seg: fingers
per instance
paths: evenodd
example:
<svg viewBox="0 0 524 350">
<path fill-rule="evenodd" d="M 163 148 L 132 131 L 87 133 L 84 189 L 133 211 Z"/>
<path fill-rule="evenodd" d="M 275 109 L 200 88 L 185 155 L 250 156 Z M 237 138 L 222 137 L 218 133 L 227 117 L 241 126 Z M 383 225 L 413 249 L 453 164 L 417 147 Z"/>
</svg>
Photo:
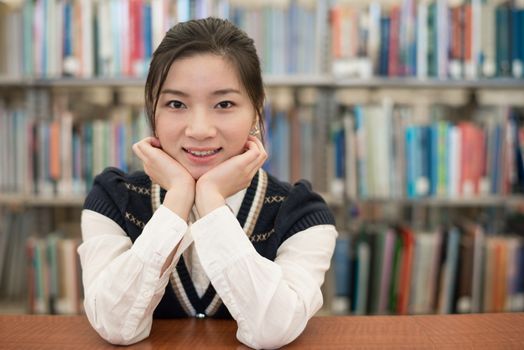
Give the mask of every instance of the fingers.
<svg viewBox="0 0 524 350">
<path fill-rule="evenodd" d="M 267 158 L 267 153 L 264 148 L 262 142 L 255 137 L 250 136 L 246 144 L 247 150 L 243 155 L 247 164 L 244 169 L 248 172 L 249 176 L 253 176 L 259 168 L 261 168 Z"/>
<path fill-rule="evenodd" d="M 155 137 L 147 137 L 133 144 L 132 149 L 137 156 L 143 161 L 147 161 L 146 160 L 148 156 L 150 157 L 154 155 L 150 153 L 154 148 L 161 148 L 161 145 L 159 139 Z"/>
</svg>

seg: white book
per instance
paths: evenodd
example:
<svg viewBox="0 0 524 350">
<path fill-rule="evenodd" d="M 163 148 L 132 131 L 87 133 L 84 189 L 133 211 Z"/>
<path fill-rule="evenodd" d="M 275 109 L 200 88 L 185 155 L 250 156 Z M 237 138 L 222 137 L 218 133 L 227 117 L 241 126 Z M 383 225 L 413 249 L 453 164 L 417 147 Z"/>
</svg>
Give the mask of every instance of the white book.
<svg viewBox="0 0 524 350">
<path fill-rule="evenodd" d="M 6 137 L 7 130 L 6 125 L 7 127 L 7 112 L 4 105 L 2 100 L 0 100 L 0 164 L 7 164 L 7 135 Z M 0 191 L 4 192 L 6 189 L 5 182 L 6 182 L 8 166 L 2 166 L 0 169 Z"/>
<path fill-rule="evenodd" d="M 440 79 L 446 79 L 448 75 L 449 64 L 448 59 L 449 38 L 448 33 L 449 26 L 448 13 L 448 7 L 447 0 L 437 0 L 437 63 L 437 77 Z"/>
<path fill-rule="evenodd" d="M 427 62 L 428 52 L 428 29 L 427 25 L 428 19 L 428 7 L 426 1 L 420 1 L 417 6 L 417 29 L 416 33 L 417 39 L 417 79 L 423 79 L 427 78 L 428 70 Z"/>
<path fill-rule="evenodd" d="M 381 198 L 389 198 L 391 195 L 391 186 L 392 168 L 393 170 L 391 153 L 390 153 L 392 146 L 392 125 L 391 125 L 393 110 L 393 100 L 384 97 L 380 108 L 375 111 L 375 123 L 378 129 L 379 136 L 376 140 L 376 170 L 375 177 L 377 193 Z"/>
<path fill-rule="evenodd" d="M 53 78 L 60 76 L 58 61 L 59 56 L 61 52 L 59 49 L 62 37 L 58 37 L 59 24 L 59 18 L 61 14 L 58 13 L 57 0 L 48 0 L 44 3 L 46 4 L 45 33 L 45 41 L 44 45 L 45 49 L 45 62 L 46 66 L 44 68 L 45 76 Z"/>
<path fill-rule="evenodd" d="M 517 265 L 518 261 L 517 259 L 518 257 L 519 239 L 516 237 L 507 237 L 507 277 L 506 275 L 507 283 L 506 289 L 507 291 L 507 296 L 505 301 L 504 310 L 506 312 L 517 311 L 515 307 L 516 298 L 516 283 L 518 267 Z"/>
<path fill-rule="evenodd" d="M 98 28 L 98 57 L 97 57 L 100 73 L 104 76 L 110 76 L 112 73 L 112 67 L 114 59 L 112 48 L 112 43 L 113 41 L 111 27 L 111 10 L 110 3 L 106 1 L 99 1 L 97 6 Z"/>
<path fill-rule="evenodd" d="M 57 310 L 62 314 L 74 314 L 78 313 L 79 305 L 79 292 L 77 263 L 76 242 L 74 239 L 63 239 L 58 242 L 58 262 L 60 266 L 61 273 L 61 283 L 60 296 L 57 302 Z"/>
<path fill-rule="evenodd" d="M 353 117 L 350 113 L 346 113 L 343 118 L 345 139 L 345 183 L 346 197 L 352 199 L 356 199 L 358 195 L 357 190 L 357 177 L 356 154 L 356 144 L 354 122 Z"/>
<path fill-rule="evenodd" d="M 82 47 L 81 68 L 81 76 L 87 78 L 94 76 L 94 70 L 93 53 L 94 51 L 92 34 L 93 30 L 93 5 L 92 0 L 83 0 L 80 2 L 81 10 L 81 39 L 80 37 Z M 128 18 L 125 14 L 123 17 Z"/>
<path fill-rule="evenodd" d="M 495 25 L 495 4 L 491 1 L 486 1 L 482 3 L 481 8 L 481 48 L 484 58 L 482 69 L 483 76 L 488 77 L 493 77 L 496 73 L 496 66 Z"/>
<path fill-rule="evenodd" d="M 23 74 L 23 37 L 23 20 L 21 10 L 17 9 L 8 9 L 3 18 L 0 18 L 1 25 L 0 26 L 0 48 L 1 52 L 6 53 L 4 57 L 0 58 L 0 76 L 21 77 Z"/>
<path fill-rule="evenodd" d="M 436 234 L 433 232 L 420 232 L 415 235 L 416 242 L 415 251 L 415 259 L 413 262 L 412 294 L 412 303 L 410 309 L 413 314 L 426 314 L 431 312 L 431 307 L 429 297 L 428 288 L 431 276 L 431 270 L 435 252 L 435 247 Z"/>
<path fill-rule="evenodd" d="M 424 271 L 423 266 L 424 242 L 426 234 L 420 233 L 414 234 L 414 245 L 412 265 L 412 272 L 410 284 L 410 293 L 409 291 L 410 298 L 409 302 L 408 309 L 409 314 L 416 314 L 421 313 L 421 305 L 422 295 L 419 291 L 424 277 L 423 272 Z"/>
<path fill-rule="evenodd" d="M 61 115 L 60 119 L 61 133 L 60 139 L 61 143 L 61 169 L 62 173 L 58 185 L 58 195 L 70 195 L 73 191 L 73 183 L 72 168 L 73 164 L 72 159 L 72 150 L 73 116 L 69 111 L 64 111 Z"/>
<path fill-rule="evenodd" d="M 164 0 L 151 0 L 151 25 L 152 41 L 152 45 L 153 51 L 156 49 L 162 40 L 165 34 L 164 25 Z"/>
<path fill-rule="evenodd" d="M 481 40 L 483 21 L 482 23 L 481 15 L 482 13 L 481 0 L 471 0 L 471 45 L 471 55 L 470 59 L 465 61 L 465 78 L 474 80 L 478 78 L 480 70 L 479 63 L 482 55 L 481 48 Z"/>
<path fill-rule="evenodd" d="M 474 234 L 475 240 L 473 246 L 473 279 L 471 291 L 471 312 L 475 313 L 482 312 L 482 300 L 483 282 L 482 284 L 484 262 L 485 246 L 484 231 L 480 225 L 476 225 Z"/>
<path fill-rule="evenodd" d="M 329 28 L 326 19 L 329 13 L 329 5 L 327 1 L 317 1 L 315 24 L 315 42 L 318 44 L 314 51 L 315 59 L 315 73 L 319 74 L 328 71 L 328 65 L 330 60 L 328 59 L 329 55 Z"/>
</svg>

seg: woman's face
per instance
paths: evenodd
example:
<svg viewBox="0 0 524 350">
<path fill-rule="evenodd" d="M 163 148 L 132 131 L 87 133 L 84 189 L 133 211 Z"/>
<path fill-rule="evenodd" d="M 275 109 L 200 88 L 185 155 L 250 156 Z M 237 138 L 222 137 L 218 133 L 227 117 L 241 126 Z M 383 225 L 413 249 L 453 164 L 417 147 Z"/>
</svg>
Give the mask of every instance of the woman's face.
<svg viewBox="0 0 524 350">
<path fill-rule="evenodd" d="M 250 131 L 256 121 L 256 112 L 233 66 L 221 56 L 210 54 L 199 54 L 194 56 L 175 60 L 170 69 L 160 92 L 156 113 L 156 134 L 164 151 L 180 163 L 196 180 L 212 168 L 230 158 L 244 152 L 244 148 Z"/>
</svg>

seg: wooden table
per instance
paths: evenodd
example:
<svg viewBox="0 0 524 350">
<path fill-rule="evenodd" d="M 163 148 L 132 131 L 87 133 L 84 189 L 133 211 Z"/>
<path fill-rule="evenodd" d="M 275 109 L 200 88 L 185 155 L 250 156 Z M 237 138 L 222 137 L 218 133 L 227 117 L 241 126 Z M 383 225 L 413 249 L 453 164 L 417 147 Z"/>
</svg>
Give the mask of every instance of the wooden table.
<svg viewBox="0 0 524 350">
<path fill-rule="evenodd" d="M 381 349 L 385 348 L 422 349 L 524 349 L 524 313 L 505 314 L 451 315 L 427 316 L 386 316 L 316 317 L 311 320 L 303 334 L 286 348 L 297 349 Z M 97 335 L 84 316 L 43 316 L 21 315 L 1 315 L 0 320 L 0 349 L 97 349 L 114 348 Z M 235 339 L 236 325 L 233 321 L 215 320 L 184 319 L 180 320 L 158 320 L 154 322 L 150 337 L 131 347 L 138 349 L 172 349 L 179 348 L 195 350 L 204 348 L 223 349 L 246 349 Z"/>
</svg>

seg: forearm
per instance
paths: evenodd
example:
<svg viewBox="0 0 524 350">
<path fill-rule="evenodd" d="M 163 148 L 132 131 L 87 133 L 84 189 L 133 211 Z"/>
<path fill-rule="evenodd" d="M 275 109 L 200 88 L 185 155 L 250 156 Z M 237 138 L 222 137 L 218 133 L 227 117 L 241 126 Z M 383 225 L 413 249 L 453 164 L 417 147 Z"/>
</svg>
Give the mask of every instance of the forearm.
<svg viewBox="0 0 524 350">
<path fill-rule="evenodd" d="M 169 272 L 158 279 L 158 269 L 138 261 L 131 251 L 123 254 L 109 266 L 101 272 L 97 279 L 85 288 L 85 294 L 84 305 L 86 314 L 92 326 L 104 339 L 113 344 L 126 345 L 135 343 L 147 337 L 151 328 L 153 312 L 163 295 L 168 279 Z M 136 267 L 130 272 L 132 266 Z"/>
<path fill-rule="evenodd" d="M 142 233 L 133 245 L 122 229 L 111 220 L 100 214 L 89 211 L 82 212 L 82 230 L 84 241 L 79 249 L 80 258 L 82 263 L 86 313 L 92 325 L 102 337 L 113 343 L 128 344 L 141 340 L 149 334 L 152 315 L 164 292 L 170 273 L 179 254 L 173 254 L 175 248 L 181 241 L 187 228 L 186 223 L 171 213 L 167 208 L 160 207 L 145 227 Z"/>
<path fill-rule="evenodd" d="M 332 226 L 326 226 L 326 232 L 317 231 L 310 234 L 304 234 L 296 239 L 290 237 L 279 249 L 280 253 L 274 263 L 258 254 L 231 212 L 223 206 L 195 223 L 192 227 L 195 245 L 202 264 L 215 289 L 238 324 L 237 338 L 248 346 L 269 348 L 282 346 L 292 341 L 302 332 L 308 320 L 322 306 L 322 296 L 320 290 L 324 274 L 328 268 L 333 249 L 336 232 Z"/>
</svg>

